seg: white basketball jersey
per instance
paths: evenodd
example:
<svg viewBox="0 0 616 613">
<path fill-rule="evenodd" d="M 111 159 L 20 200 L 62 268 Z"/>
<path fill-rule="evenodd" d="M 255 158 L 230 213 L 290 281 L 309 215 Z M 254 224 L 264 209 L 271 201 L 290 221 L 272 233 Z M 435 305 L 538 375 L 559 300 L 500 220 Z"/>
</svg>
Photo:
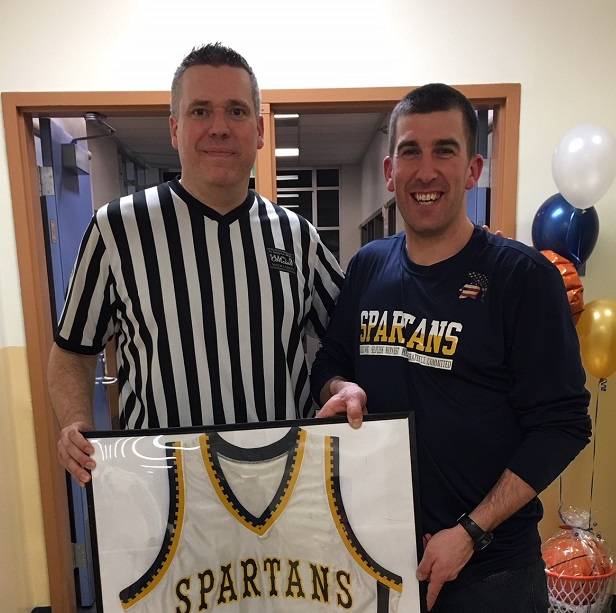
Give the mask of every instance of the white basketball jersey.
<svg viewBox="0 0 616 613">
<path fill-rule="evenodd" d="M 395 613 L 402 588 L 402 578 L 384 569 L 368 555 L 356 538 L 349 524 L 341 498 L 338 473 L 338 438 L 315 434 L 293 427 L 282 439 L 268 446 L 251 449 L 235 447 L 215 433 L 199 435 L 194 449 L 181 449 L 178 443 L 168 450 L 170 461 L 170 505 L 168 526 L 159 555 L 143 576 L 120 593 L 121 605 L 132 613 L 194 613 L 202 611 L 223 611 L 227 613 L 306 613 L 328 612 Z"/>
</svg>

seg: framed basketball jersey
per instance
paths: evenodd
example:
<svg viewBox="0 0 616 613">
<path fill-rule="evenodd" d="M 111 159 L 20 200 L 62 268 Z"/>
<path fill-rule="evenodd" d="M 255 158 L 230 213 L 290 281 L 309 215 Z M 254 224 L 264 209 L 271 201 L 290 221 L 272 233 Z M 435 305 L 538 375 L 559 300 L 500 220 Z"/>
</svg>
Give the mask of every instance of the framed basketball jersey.
<svg viewBox="0 0 616 613">
<path fill-rule="evenodd" d="M 313 613 L 322 612 L 383 613 L 416 613 L 424 610 L 415 574 L 421 533 L 415 516 L 416 492 L 413 487 L 414 463 L 414 430 L 411 415 L 367 416 L 361 428 L 354 430 L 343 420 L 304 420 L 258 424 L 125 432 L 97 432 L 87 435 L 94 448 L 96 465 L 87 489 L 97 588 L 96 613 L 194 613 L 202 611 L 233 613 Z"/>
</svg>

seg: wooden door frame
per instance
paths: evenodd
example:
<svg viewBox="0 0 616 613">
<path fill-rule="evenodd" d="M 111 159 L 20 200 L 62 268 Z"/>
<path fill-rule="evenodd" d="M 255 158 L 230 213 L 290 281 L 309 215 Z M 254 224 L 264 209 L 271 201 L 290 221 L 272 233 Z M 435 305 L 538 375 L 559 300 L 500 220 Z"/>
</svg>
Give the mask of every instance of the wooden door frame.
<svg viewBox="0 0 616 613">
<path fill-rule="evenodd" d="M 47 395 L 45 376 L 49 351 L 53 340 L 43 224 L 40 208 L 32 123 L 32 116 L 70 117 L 81 116 L 88 111 L 95 111 L 107 116 L 147 116 L 168 114 L 170 98 L 169 92 L 14 92 L 1 95 L 25 330 L 28 371 L 31 393 L 42 505 L 51 605 L 54 611 L 72 612 L 76 609 L 65 478 L 56 460 L 57 423 Z M 273 112 L 328 112 L 388 112 L 412 87 L 373 88 L 262 90 L 265 133 L 265 146 L 257 154 L 257 189 L 267 197 L 274 198 L 276 186 L 274 148 L 275 140 Z M 493 139 L 491 224 L 509 236 L 515 236 L 520 100 L 520 84 L 489 84 L 456 86 L 478 106 L 488 106 L 495 109 Z"/>
<path fill-rule="evenodd" d="M 501 230 L 505 236 L 516 237 L 516 214 L 520 107 L 521 86 L 515 83 L 499 84 L 457 85 L 453 86 L 473 102 L 475 108 L 494 108 L 491 170 L 491 198 L 490 221 L 492 227 Z M 335 113 L 348 112 L 389 112 L 398 101 L 415 87 L 387 87 L 383 88 L 367 88 L 263 90 L 262 95 L 263 101 L 267 103 L 272 117 L 274 113 L 303 112 Z"/>
</svg>

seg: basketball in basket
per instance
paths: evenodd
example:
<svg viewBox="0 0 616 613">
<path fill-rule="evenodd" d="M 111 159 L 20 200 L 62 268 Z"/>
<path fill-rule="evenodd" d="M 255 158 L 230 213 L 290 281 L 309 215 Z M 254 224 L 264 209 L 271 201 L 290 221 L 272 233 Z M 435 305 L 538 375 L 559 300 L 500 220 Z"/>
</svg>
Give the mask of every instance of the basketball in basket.
<svg viewBox="0 0 616 613">
<path fill-rule="evenodd" d="M 564 529 L 546 541 L 542 547 L 542 553 L 546 566 L 548 589 L 551 599 L 560 603 L 578 606 L 592 604 L 603 598 L 616 571 L 609 554 L 603 543 L 591 533 L 580 529 Z"/>
</svg>

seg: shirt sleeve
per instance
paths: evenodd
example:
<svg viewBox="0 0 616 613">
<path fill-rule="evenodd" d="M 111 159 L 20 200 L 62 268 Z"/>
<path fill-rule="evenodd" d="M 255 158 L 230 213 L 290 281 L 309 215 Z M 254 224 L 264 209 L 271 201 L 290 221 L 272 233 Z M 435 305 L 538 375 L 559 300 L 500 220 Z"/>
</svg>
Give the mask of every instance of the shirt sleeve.
<svg viewBox="0 0 616 613">
<path fill-rule="evenodd" d="M 323 244 L 315 229 L 311 227 L 311 231 L 314 235 L 316 247 L 313 269 L 313 281 L 311 291 L 311 297 L 310 308 L 307 315 L 307 332 L 312 336 L 323 338 L 342 286 L 344 274 L 333 254 Z"/>
<path fill-rule="evenodd" d="M 66 301 L 62 313 L 54 341 L 63 349 L 81 354 L 94 355 L 101 352 L 108 341 L 114 334 L 114 324 L 112 318 L 112 308 L 114 292 L 112 276 L 107 251 L 97 223 L 95 215 L 84 233 L 73 272 L 70 279 Z"/>
<path fill-rule="evenodd" d="M 539 264 L 531 259 L 523 277 L 508 285 L 510 289 L 506 297 L 505 318 L 506 342 L 512 376 L 510 400 L 524 435 L 520 445 L 508 464 L 508 468 L 538 492 L 546 488 L 562 471 L 589 441 L 591 429 L 588 407 L 590 396 L 585 387 L 585 376 L 581 361 L 578 339 L 572 320 L 563 283 L 556 268 Z"/>
<path fill-rule="evenodd" d="M 350 262 L 340 294 L 325 334 L 322 338 L 322 344 L 317 354 L 310 374 L 312 395 L 316 402 L 320 405 L 320 392 L 325 383 L 335 376 L 339 376 L 349 380 L 354 380 L 354 353 L 357 340 L 357 334 L 354 324 L 357 308 L 354 288 L 356 288 L 354 271 L 357 255 Z"/>
</svg>

